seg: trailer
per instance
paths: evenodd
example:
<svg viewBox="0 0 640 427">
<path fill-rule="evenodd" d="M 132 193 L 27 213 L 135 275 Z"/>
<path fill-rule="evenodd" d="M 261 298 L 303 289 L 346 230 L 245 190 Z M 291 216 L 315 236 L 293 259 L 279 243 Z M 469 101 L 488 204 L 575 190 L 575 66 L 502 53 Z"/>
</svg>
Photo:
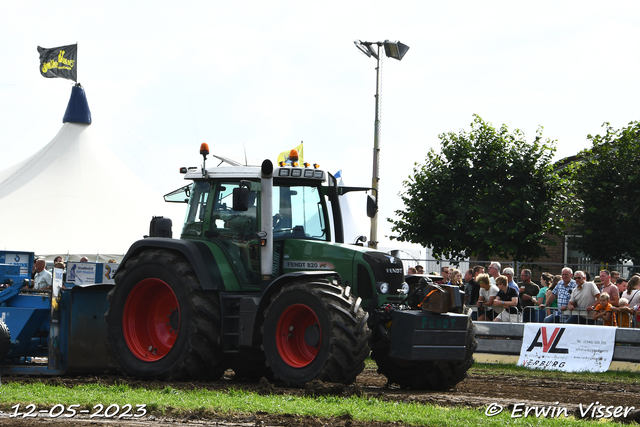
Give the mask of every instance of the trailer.
<svg viewBox="0 0 640 427">
<path fill-rule="evenodd" d="M 107 295 L 114 284 L 91 283 L 83 285 L 62 281 L 62 270 L 54 272 L 54 287 L 41 291 L 30 288 L 31 270 L 34 260 L 34 254 L 30 252 L 18 252 L 0 251 L 0 283 L 2 287 L 0 294 L 0 374 L 62 375 L 69 374 L 100 373 L 118 369 L 106 340 L 107 333 L 104 315 L 108 308 Z M 102 271 L 97 264 L 95 271 Z"/>
</svg>

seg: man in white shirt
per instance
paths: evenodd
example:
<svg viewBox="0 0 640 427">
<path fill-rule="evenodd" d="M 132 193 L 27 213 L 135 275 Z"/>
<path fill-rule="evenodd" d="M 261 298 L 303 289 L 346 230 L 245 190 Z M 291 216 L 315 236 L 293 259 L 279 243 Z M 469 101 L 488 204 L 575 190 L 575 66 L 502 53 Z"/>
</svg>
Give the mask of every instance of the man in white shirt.
<svg viewBox="0 0 640 427">
<path fill-rule="evenodd" d="M 581 271 L 576 271 L 573 278 L 577 286 L 573 289 L 567 309 L 571 311 L 578 310 L 574 315 L 573 311 L 565 323 L 579 324 L 595 324 L 593 317 L 593 309 L 599 298 L 600 292 L 594 282 L 587 282 L 585 273 Z"/>
<path fill-rule="evenodd" d="M 33 289 L 38 290 L 44 290 L 50 288 L 52 284 L 52 274 L 45 269 L 46 263 L 45 258 L 38 258 L 35 263 L 35 267 L 36 271 L 34 278 L 34 284 Z"/>
<path fill-rule="evenodd" d="M 495 279 L 500 275 L 501 268 L 501 264 L 498 262 L 491 262 L 488 268 L 488 274 L 490 277 L 490 281 L 492 285 L 496 285 Z"/>
</svg>

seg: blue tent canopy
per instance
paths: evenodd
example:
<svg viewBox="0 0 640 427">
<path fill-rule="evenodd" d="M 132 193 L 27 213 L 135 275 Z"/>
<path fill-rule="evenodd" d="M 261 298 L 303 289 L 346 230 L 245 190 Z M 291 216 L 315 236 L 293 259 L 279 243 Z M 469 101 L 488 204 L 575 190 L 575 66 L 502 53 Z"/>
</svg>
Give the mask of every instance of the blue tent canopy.
<svg viewBox="0 0 640 427">
<path fill-rule="evenodd" d="M 63 123 L 81 123 L 92 124 L 91 114 L 86 97 L 84 89 L 79 85 L 77 85 L 72 88 L 71 96 L 63 119 Z"/>
</svg>

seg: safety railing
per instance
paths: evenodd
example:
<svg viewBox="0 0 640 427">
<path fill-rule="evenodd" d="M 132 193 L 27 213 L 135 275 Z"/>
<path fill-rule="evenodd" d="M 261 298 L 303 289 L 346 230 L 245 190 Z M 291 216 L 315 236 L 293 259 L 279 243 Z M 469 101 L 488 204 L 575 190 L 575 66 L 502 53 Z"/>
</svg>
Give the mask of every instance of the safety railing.
<svg viewBox="0 0 640 427">
<path fill-rule="evenodd" d="M 518 311 L 517 315 L 512 315 L 502 322 L 509 323 L 567 323 L 597 325 L 603 325 L 602 319 L 593 320 L 593 315 L 594 311 L 580 308 L 572 310 L 562 310 L 558 308 L 530 306 Z M 467 307 L 472 311 L 472 320 L 477 321 L 483 313 L 485 315 L 484 321 L 493 321 L 496 316 L 502 311 L 502 307 L 472 305 Z M 640 317 L 640 312 L 627 312 L 613 311 L 613 315 L 616 316 L 616 326 L 627 328 L 637 328 L 640 324 L 637 317 Z"/>
<path fill-rule="evenodd" d="M 585 324 L 593 325 L 596 323 L 593 319 L 593 311 L 585 308 L 577 308 L 572 310 L 556 308 L 551 308 L 551 315 L 546 317 L 542 323 L 562 323 Z"/>
<path fill-rule="evenodd" d="M 616 316 L 616 322 L 618 327 L 633 328 L 638 328 L 638 318 L 636 313 L 618 312 L 613 314 Z"/>
<path fill-rule="evenodd" d="M 482 318 L 482 315 L 486 316 L 483 320 L 492 321 L 502 313 L 506 309 L 509 307 L 488 306 L 484 305 L 483 306 L 471 305 L 466 306 L 472 311 L 472 320 L 478 320 L 478 318 Z M 519 309 L 517 314 L 511 314 L 507 317 L 503 321 L 507 323 L 522 323 L 523 317 L 523 313 Z"/>
</svg>

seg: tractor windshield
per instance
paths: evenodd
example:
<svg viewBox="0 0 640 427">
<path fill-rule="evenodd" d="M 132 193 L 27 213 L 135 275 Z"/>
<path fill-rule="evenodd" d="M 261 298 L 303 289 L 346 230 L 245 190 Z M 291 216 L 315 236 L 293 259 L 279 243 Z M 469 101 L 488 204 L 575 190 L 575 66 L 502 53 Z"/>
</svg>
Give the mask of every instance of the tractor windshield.
<svg viewBox="0 0 640 427">
<path fill-rule="evenodd" d="M 192 183 L 171 192 L 163 196 L 166 202 L 175 203 L 188 203 L 192 188 L 194 184 Z"/>
<path fill-rule="evenodd" d="M 273 201 L 274 239 L 281 239 L 292 238 L 301 239 L 328 240 L 324 207 L 319 189 L 311 186 L 277 185 L 273 189 Z"/>
<path fill-rule="evenodd" d="M 183 236 L 201 236 L 203 233 L 203 228 L 205 217 L 205 213 L 209 194 L 210 184 L 204 181 L 198 181 L 175 192 L 170 194 L 179 193 L 180 190 L 184 190 L 183 197 L 188 197 L 188 208 L 184 223 Z"/>
</svg>

